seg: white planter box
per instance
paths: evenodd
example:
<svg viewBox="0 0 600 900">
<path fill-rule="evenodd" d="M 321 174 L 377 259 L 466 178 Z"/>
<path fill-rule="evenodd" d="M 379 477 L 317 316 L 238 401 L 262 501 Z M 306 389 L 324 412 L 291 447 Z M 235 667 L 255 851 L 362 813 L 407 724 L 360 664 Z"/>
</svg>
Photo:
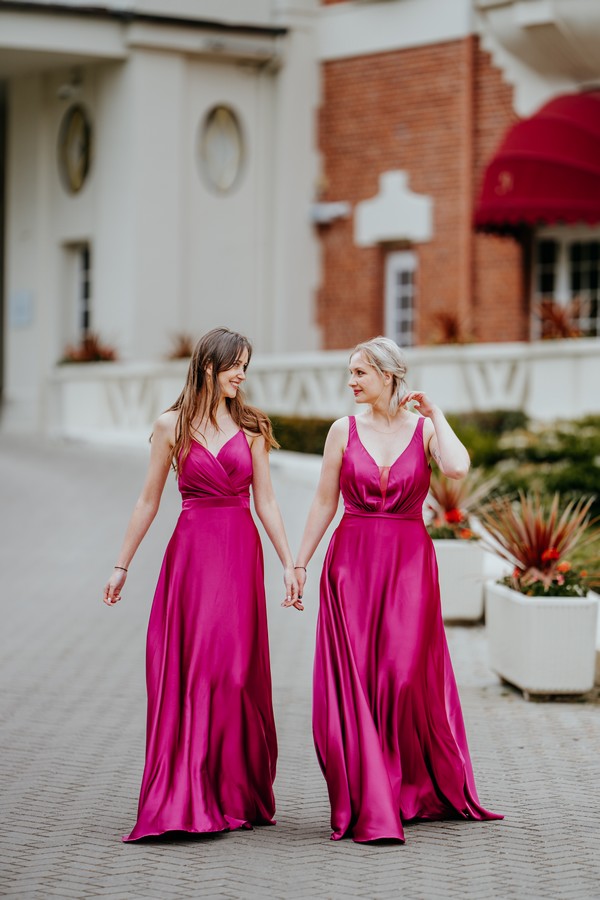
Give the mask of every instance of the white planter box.
<svg viewBox="0 0 600 900">
<path fill-rule="evenodd" d="M 454 539 L 435 539 L 434 544 L 438 565 L 443 620 L 479 621 L 483 617 L 484 607 L 484 575 L 485 552 L 482 548 L 480 542 Z"/>
<path fill-rule="evenodd" d="M 591 592 L 584 598 L 552 597 L 528 597 L 503 585 L 488 580 L 486 584 L 486 626 L 491 666 L 501 678 L 521 689 L 526 694 L 576 694 L 589 692 L 594 687 L 598 596 Z"/>
</svg>

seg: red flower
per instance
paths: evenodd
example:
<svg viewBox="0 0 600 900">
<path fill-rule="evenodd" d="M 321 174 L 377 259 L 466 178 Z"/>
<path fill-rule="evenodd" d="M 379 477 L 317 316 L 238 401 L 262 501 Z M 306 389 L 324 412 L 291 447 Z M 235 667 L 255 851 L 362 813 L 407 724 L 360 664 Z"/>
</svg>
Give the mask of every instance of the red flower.
<svg viewBox="0 0 600 900">
<path fill-rule="evenodd" d="M 519 578 L 521 575 L 521 570 L 517 567 L 515 567 L 513 571 L 512 576 L 514 578 Z"/>
<path fill-rule="evenodd" d="M 550 547 L 543 552 L 541 558 L 543 562 L 549 562 L 558 560 L 560 558 L 560 554 L 558 550 L 554 547 Z"/>
<path fill-rule="evenodd" d="M 571 570 L 571 564 L 567 561 L 563 561 L 557 565 L 557 571 L 561 573 L 565 573 Z"/>
<path fill-rule="evenodd" d="M 461 510 L 455 508 L 445 511 L 445 519 L 447 523 L 454 524 L 458 524 L 464 520 L 464 516 Z"/>
<path fill-rule="evenodd" d="M 467 540 L 472 539 L 474 535 L 472 531 L 468 528 L 464 528 L 459 531 L 459 538 Z"/>
</svg>

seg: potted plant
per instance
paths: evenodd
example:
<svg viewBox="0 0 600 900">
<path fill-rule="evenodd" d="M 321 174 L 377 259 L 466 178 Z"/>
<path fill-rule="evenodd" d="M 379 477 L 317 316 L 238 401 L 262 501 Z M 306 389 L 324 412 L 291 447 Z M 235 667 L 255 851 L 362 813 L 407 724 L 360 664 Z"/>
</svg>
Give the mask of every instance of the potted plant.
<svg viewBox="0 0 600 900">
<path fill-rule="evenodd" d="M 588 539 L 592 498 L 572 501 L 562 508 L 559 494 L 555 493 L 551 500 L 544 500 L 539 494 L 519 492 L 517 501 L 504 497 L 493 499 L 481 513 L 481 520 L 487 532 L 484 541 L 494 552 L 513 567 L 513 572 L 498 582 L 486 582 L 486 624 L 492 668 L 506 681 L 520 688 L 526 697 L 533 694 L 578 694 L 587 692 L 594 687 L 598 596 L 588 589 L 589 575 L 572 564 L 568 556 Z"/>
<path fill-rule="evenodd" d="M 479 472 L 474 471 L 462 480 L 451 479 L 436 473 L 432 474 L 428 499 L 426 505 L 431 517 L 427 527 L 434 542 L 438 564 L 443 619 L 448 620 L 478 621 L 483 617 L 484 605 L 483 594 L 485 553 L 474 527 L 472 515 L 496 484 L 496 479 L 487 478 Z"/>
<path fill-rule="evenodd" d="M 107 343 L 103 343 L 99 335 L 93 332 L 86 332 L 81 338 L 79 343 L 75 345 L 68 345 L 65 349 L 59 364 L 102 362 L 117 360 L 118 356 L 116 349 Z"/>
<path fill-rule="evenodd" d="M 189 359 L 193 354 L 194 348 L 196 344 L 196 339 L 189 332 L 179 332 L 171 336 L 171 350 L 167 355 L 167 359 L 174 360 Z"/>
</svg>

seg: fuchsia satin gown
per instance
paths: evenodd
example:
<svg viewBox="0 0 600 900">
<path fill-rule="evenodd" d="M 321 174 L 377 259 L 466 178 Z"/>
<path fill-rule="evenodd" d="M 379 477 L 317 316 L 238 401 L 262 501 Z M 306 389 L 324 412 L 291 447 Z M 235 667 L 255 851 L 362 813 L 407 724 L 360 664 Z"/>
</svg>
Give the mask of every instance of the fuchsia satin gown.
<svg viewBox="0 0 600 900">
<path fill-rule="evenodd" d="M 271 683 L 261 542 L 249 508 L 249 488 L 252 478 L 252 455 L 244 433 L 239 431 L 215 455 L 194 441 L 178 478 L 183 501 L 182 511 L 163 560 L 149 621 L 146 664 L 148 703 L 146 758 L 136 825 L 126 841 L 171 831 L 213 832 L 260 824 L 273 824 L 275 805 L 272 787 L 275 776 L 277 749 L 271 694 Z"/>
<path fill-rule="evenodd" d="M 327 783 L 331 806 L 332 840 L 348 836 L 361 843 L 384 838 L 404 841 L 403 822 L 415 819 L 430 820 L 457 817 L 480 820 L 503 818 L 481 808 L 476 791 L 459 700 L 442 622 L 437 566 L 433 545 L 423 523 L 422 510 L 429 486 L 430 472 L 423 445 L 423 417 L 416 418 L 412 440 L 391 467 L 380 468 L 361 443 L 354 417 L 350 417 L 348 441 L 339 478 L 346 511 L 332 538 L 323 568 L 314 675 L 313 728 L 317 755 Z"/>
</svg>

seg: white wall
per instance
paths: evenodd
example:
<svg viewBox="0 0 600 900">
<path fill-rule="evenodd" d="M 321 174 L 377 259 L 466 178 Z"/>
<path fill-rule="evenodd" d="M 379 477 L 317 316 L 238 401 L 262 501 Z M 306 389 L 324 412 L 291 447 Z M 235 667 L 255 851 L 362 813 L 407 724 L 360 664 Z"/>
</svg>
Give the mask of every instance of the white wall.
<svg viewBox="0 0 600 900">
<path fill-rule="evenodd" d="M 10 91 L 8 113 L 7 179 L 6 276 L 6 391 L 11 400 L 12 414 L 16 422 L 27 416 L 39 417 L 41 400 L 38 386 L 45 376 L 46 362 L 41 345 L 42 324 L 45 312 L 44 275 L 42 262 L 45 243 L 43 208 L 43 165 L 45 145 L 42 117 L 43 104 L 42 85 L 39 78 L 24 78 Z"/>
<path fill-rule="evenodd" d="M 72 247 L 78 242 L 89 241 L 92 253 L 92 326 L 128 360 L 159 358 L 168 352 L 171 334 L 184 330 L 197 335 L 219 323 L 247 332 L 260 352 L 314 349 L 318 344 L 313 297 L 318 278 L 318 243 L 308 217 L 318 171 L 315 141 L 318 78 L 313 0 L 277 1 L 271 7 L 272 18 L 288 23 L 290 33 L 272 43 L 279 62 L 255 64 L 231 56 L 219 60 L 193 51 L 185 29 L 136 28 L 119 35 L 127 59 L 79 66 L 81 83 L 69 101 L 59 98 L 59 88 L 73 77 L 69 66 L 12 78 L 9 86 L 7 244 L 7 297 L 34 297 L 32 319 L 7 328 L 6 396 L 8 400 L 5 421 L 43 425 L 45 379 L 73 334 L 73 316 L 67 309 L 75 271 Z M 247 153 L 239 184 L 226 196 L 213 193 L 200 176 L 197 157 L 198 129 L 208 110 L 218 102 L 233 106 L 241 121 Z M 70 196 L 59 181 L 56 156 L 60 122 L 70 102 L 82 102 L 89 111 L 94 134 L 91 172 L 80 194 Z"/>
</svg>

